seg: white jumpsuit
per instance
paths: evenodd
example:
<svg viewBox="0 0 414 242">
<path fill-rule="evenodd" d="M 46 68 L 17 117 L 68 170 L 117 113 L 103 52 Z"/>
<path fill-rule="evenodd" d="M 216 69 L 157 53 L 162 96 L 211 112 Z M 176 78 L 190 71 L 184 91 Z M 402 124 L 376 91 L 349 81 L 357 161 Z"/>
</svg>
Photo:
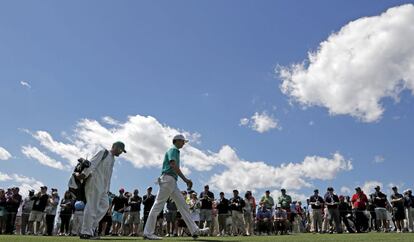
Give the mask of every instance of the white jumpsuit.
<svg viewBox="0 0 414 242">
<path fill-rule="evenodd" d="M 104 216 L 109 208 L 109 203 L 108 192 L 110 188 L 110 183 L 114 165 L 115 160 L 113 155 L 109 152 L 105 159 L 102 160 L 105 150 L 102 150 L 95 155 L 90 161 L 91 165 L 89 168 L 84 170 L 83 173 L 88 177 L 85 186 L 85 195 L 87 202 L 84 211 L 83 221 L 82 225 L 81 234 L 87 234 L 92 236 L 94 235 L 94 231 L 98 226 L 100 221 Z"/>
</svg>

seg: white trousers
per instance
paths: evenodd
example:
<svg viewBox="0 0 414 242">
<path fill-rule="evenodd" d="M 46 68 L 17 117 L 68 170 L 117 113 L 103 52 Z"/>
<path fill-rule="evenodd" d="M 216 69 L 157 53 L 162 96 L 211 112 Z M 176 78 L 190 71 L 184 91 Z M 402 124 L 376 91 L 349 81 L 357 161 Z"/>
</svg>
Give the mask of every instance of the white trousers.
<svg viewBox="0 0 414 242">
<path fill-rule="evenodd" d="M 151 209 L 144 229 L 144 235 L 150 235 L 154 233 L 156 225 L 156 221 L 158 214 L 162 211 L 167 200 L 170 198 L 175 202 L 176 206 L 187 226 L 191 234 L 197 234 L 199 229 L 195 222 L 191 218 L 189 208 L 185 201 L 185 200 L 179 189 L 178 190 L 177 182 L 174 177 L 167 175 L 161 175 L 159 182 L 160 187 L 154 204 Z"/>
<path fill-rule="evenodd" d="M 109 199 L 106 191 L 105 191 L 99 186 L 93 182 L 88 181 L 85 186 L 85 193 L 87 202 L 85 207 L 82 225 L 81 234 L 87 234 L 93 236 L 94 234 L 94 230 L 98 227 L 100 220 L 104 217 L 106 213 L 109 208 Z"/>
</svg>

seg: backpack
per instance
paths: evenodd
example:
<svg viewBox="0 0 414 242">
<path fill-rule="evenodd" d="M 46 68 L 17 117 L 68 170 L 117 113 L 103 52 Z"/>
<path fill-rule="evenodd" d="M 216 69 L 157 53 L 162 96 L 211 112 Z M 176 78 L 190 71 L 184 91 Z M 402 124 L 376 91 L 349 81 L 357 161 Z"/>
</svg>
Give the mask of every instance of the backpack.
<svg viewBox="0 0 414 242">
<path fill-rule="evenodd" d="M 87 181 L 89 177 L 86 178 L 82 180 L 77 179 L 73 173 L 68 183 L 69 189 L 68 189 L 71 193 L 73 198 L 78 201 L 83 201 L 86 205 L 85 187 L 86 181 Z M 74 167 L 74 172 L 80 173 L 87 168 L 89 168 L 91 164 L 90 161 L 87 160 L 83 158 L 79 158 L 78 160 L 78 164 Z M 104 153 L 101 159 L 100 158 L 100 162 L 104 160 L 108 155 L 109 151 L 105 149 Z"/>
</svg>

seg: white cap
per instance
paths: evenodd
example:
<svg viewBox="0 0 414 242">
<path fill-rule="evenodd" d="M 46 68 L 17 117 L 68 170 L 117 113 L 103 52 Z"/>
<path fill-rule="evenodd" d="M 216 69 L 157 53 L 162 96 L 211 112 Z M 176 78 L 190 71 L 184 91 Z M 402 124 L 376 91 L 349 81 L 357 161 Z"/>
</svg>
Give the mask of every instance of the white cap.
<svg viewBox="0 0 414 242">
<path fill-rule="evenodd" d="M 186 142 L 187 144 L 188 140 L 184 139 L 186 138 L 181 134 L 177 134 L 179 135 L 175 135 L 173 139 L 173 141 L 176 140 L 182 140 Z"/>
</svg>

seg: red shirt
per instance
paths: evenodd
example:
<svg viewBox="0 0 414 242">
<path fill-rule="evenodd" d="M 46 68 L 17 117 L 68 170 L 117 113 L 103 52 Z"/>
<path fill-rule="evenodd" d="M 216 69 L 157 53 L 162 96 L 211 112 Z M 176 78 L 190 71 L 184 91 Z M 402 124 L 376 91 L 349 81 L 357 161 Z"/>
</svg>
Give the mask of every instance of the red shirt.
<svg viewBox="0 0 414 242">
<path fill-rule="evenodd" d="M 367 196 L 362 192 L 361 193 L 357 193 L 353 195 L 351 201 L 353 205 L 354 208 L 361 209 L 366 209 L 366 205 L 368 202 Z"/>
</svg>

